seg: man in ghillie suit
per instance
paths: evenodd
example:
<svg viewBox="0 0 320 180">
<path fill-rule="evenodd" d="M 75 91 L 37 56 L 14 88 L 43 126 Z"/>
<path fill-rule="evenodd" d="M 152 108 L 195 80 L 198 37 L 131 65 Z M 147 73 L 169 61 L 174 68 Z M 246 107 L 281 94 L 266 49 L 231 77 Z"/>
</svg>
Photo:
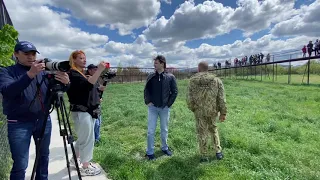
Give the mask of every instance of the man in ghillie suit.
<svg viewBox="0 0 320 180">
<path fill-rule="evenodd" d="M 220 115 L 219 119 L 222 123 L 226 118 L 227 110 L 226 103 L 226 99 L 224 91 L 224 87 L 222 81 L 213 74 L 208 72 L 208 64 L 205 62 L 200 62 L 198 66 L 198 73 L 192 76 L 190 80 L 187 95 L 187 104 L 189 109 L 194 113 L 196 121 L 196 126 L 199 145 L 200 152 L 201 156 L 201 162 L 208 161 L 207 151 L 208 147 L 208 143 L 207 142 L 209 133 L 211 135 L 214 149 L 216 153 L 216 157 L 219 161 L 223 158 L 222 149 L 220 143 L 219 136 L 216 123 L 219 113 Z"/>
</svg>

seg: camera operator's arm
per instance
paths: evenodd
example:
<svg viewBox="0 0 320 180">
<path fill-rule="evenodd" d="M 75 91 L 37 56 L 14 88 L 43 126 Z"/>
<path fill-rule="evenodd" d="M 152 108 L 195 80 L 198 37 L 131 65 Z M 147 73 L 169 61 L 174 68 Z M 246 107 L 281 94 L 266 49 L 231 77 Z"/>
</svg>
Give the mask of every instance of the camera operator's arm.
<svg viewBox="0 0 320 180">
<path fill-rule="evenodd" d="M 4 68 L 0 70 L 0 91 L 4 96 L 9 97 L 14 97 L 18 95 L 27 88 L 30 84 L 33 78 L 42 71 L 44 70 L 45 66 L 45 64 L 44 63 L 40 63 L 40 61 L 37 61 L 33 63 L 29 71 L 25 74 L 20 77 L 17 80 L 13 78 L 12 77 L 8 71 L 9 70 Z"/>
<path fill-rule="evenodd" d="M 97 71 L 92 75 L 94 76 L 90 76 L 88 79 L 88 82 L 94 85 L 98 80 L 101 74 L 104 70 L 106 66 L 106 63 L 104 62 L 100 62 L 99 66 L 98 64 L 98 68 Z"/>
</svg>

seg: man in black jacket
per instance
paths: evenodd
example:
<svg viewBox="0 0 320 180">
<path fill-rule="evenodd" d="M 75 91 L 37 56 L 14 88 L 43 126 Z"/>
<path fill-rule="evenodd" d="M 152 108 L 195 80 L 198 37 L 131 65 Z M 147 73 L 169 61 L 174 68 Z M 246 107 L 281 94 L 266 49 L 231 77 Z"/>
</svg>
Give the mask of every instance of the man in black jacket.
<svg viewBox="0 0 320 180">
<path fill-rule="evenodd" d="M 148 123 L 147 144 L 146 157 L 150 160 L 155 159 L 154 150 L 154 139 L 155 131 L 157 123 L 158 115 L 160 118 L 161 139 L 162 145 L 162 152 L 171 157 L 172 153 L 167 144 L 168 132 L 168 125 L 170 114 L 170 109 L 174 102 L 177 96 L 178 92 L 175 75 L 165 72 L 166 64 L 166 60 L 164 56 L 158 55 L 154 60 L 155 73 L 150 74 L 147 79 L 144 91 L 144 97 L 145 103 L 148 107 Z"/>
</svg>

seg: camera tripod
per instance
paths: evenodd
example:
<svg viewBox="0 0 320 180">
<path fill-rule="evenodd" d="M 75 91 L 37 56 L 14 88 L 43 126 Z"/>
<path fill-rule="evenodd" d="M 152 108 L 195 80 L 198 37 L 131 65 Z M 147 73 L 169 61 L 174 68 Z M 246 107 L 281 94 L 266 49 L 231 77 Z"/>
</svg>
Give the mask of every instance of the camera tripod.
<svg viewBox="0 0 320 180">
<path fill-rule="evenodd" d="M 71 128 L 67 114 L 66 106 L 64 102 L 63 96 L 63 92 L 60 84 L 54 80 L 55 79 L 50 76 L 48 77 L 52 78 L 51 83 L 49 79 L 49 83 L 48 94 L 49 94 L 48 98 L 45 102 L 50 106 L 53 105 L 52 111 L 55 107 L 56 109 L 58 118 L 60 134 L 63 138 L 64 148 L 67 166 L 69 178 L 69 180 L 71 180 L 70 167 L 70 165 L 68 155 L 68 151 L 66 145 L 66 139 L 71 146 L 73 157 L 76 167 L 79 180 L 82 180 L 78 162 L 77 159 L 73 143 L 74 141 L 72 133 Z M 48 118 L 50 113 L 50 108 L 47 108 L 46 112 L 45 113 L 44 120 L 40 134 L 40 135 L 36 140 L 35 145 L 36 143 L 36 156 L 35 160 L 31 177 L 31 180 L 35 180 L 35 172 L 37 168 L 40 156 L 40 149 Z M 57 83 L 52 85 L 52 81 Z"/>
</svg>

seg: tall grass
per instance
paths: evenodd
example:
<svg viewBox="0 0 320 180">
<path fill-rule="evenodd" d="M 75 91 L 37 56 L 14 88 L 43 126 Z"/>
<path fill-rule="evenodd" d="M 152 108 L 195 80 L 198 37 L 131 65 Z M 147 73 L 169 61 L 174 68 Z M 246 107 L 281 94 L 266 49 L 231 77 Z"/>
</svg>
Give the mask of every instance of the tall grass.
<svg viewBox="0 0 320 180">
<path fill-rule="evenodd" d="M 103 118 L 101 131 L 102 141 L 94 150 L 94 161 L 99 162 L 112 179 L 228 179 L 320 179 L 320 155 L 319 130 L 320 126 L 319 117 L 320 101 L 319 88 L 312 86 L 294 86 L 282 84 L 264 83 L 253 81 L 248 81 L 224 79 L 228 105 L 228 114 L 226 122 L 218 124 L 222 146 L 225 157 L 222 161 L 213 160 L 209 163 L 199 163 L 198 146 L 195 131 L 195 123 L 193 115 L 186 107 L 185 96 L 188 81 L 178 81 L 179 95 L 171 110 L 171 116 L 169 124 L 169 137 L 168 142 L 175 154 L 171 157 L 162 156 L 160 148 L 159 123 L 158 123 L 155 141 L 157 161 L 152 162 L 146 161 L 143 156 L 145 155 L 147 122 L 147 108 L 144 104 L 143 95 L 144 83 L 120 84 L 111 84 L 104 95 L 103 108 Z"/>
</svg>

